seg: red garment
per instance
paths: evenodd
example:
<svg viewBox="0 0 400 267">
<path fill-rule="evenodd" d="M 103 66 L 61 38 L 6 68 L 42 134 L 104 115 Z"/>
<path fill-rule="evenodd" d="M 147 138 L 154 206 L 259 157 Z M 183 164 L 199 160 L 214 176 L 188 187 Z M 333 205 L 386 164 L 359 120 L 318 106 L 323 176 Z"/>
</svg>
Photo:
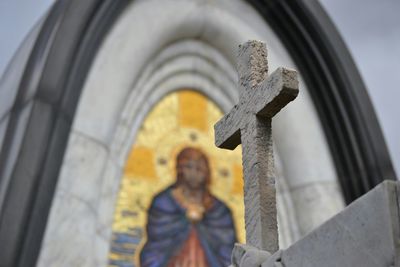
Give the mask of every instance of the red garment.
<svg viewBox="0 0 400 267">
<path fill-rule="evenodd" d="M 197 234 L 197 231 L 193 228 L 192 228 L 188 238 L 185 242 L 182 248 L 179 250 L 177 255 L 172 258 L 167 267 L 207 267 L 209 266 L 203 249 Z"/>
</svg>

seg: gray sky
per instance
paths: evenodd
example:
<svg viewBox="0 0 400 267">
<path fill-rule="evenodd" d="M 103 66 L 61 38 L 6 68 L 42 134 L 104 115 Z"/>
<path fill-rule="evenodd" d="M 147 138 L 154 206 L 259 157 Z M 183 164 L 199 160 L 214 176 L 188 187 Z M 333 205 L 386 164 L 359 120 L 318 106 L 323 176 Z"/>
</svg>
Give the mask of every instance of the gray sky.
<svg viewBox="0 0 400 267">
<path fill-rule="evenodd" d="M 319 0 L 322 4 L 338 28 L 356 62 L 356 63 L 367 86 L 379 119 L 398 174 L 400 174 L 400 125 L 399 121 L 400 113 L 400 0 Z M 21 42 L 33 25 L 46 11 L 54 0 L 36 0 L 32 1 L 22 0 L 0 0 L 0 76 Z"/>
</svg>

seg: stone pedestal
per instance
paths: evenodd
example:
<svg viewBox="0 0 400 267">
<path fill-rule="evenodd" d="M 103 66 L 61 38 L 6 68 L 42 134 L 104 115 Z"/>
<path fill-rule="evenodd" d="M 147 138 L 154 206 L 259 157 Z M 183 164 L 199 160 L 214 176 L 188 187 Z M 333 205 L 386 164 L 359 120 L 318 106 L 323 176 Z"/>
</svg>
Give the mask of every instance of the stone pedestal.
<svg viewBox="0 0 400 267">
<path fill-rule="evenodd" d="M 236 245 L 232 257 L 233 266 L 242 266 L 251 267 L 255 266 L 270 267 L 339 267 L 400 267 L 400 182 L 385 181 L 359 199 L 354 202 L 341 212 L 300 240 L 285 250 L 281 250 L 271 255 L 267 252 L 261 251 L 245 245 Z"/>
</svg>

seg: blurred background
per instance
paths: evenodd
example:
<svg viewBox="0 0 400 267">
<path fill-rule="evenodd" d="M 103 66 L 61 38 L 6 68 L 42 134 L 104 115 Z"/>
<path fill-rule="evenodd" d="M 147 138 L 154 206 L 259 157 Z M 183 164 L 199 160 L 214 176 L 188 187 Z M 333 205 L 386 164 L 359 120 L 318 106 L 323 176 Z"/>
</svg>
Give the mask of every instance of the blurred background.
<svg viewBox="0 0 400 267">
<path fill-rule="evenodd" d="M 362 76 L 368 90 L 384 133 L 389 150 L 391 154 L 396 171 L 400 174 L 400 125 L 399 121 L 400 109 L 400 24 L 400 1 L 396 0 L 319 0 L 337 27 L 352 55 Z M 46 12 L 54 1 L 50 0 L 37 0 L 33 1 L 19 0 L 0 0 L 0 77 L 24 38 L 33 26 Z"/>
<path fill-rule="evenodd" d="M 7 66 L 32 28 L 43 19 L 55 0 L 0 0 L 0 79 L 0 106 L 0 243 L 8 244 L 0 253 L 0 266 L 33 266 L 34 261 L 40 266 L 138 266 L 140 253 L 147 239 L 146 227 L 148 211 L 154 197 L 175 187 L 175 159 L 181 149 L 192 146 L 203 150 L 211 162 L 211 192 L 231 210 L 238 240 L 244 242 L 243 188 L 241 150 L 228 151 L 215 148 L 213 125 L 237 102 L 239 89 L 235 67 L 237 45 L 251 38 L 267 42 L 270 70 L 281 66 L 295 68 L 301 72 L 299 97 L 273 119 L 280 247 L 284 249 L 341 210 L 347 205 L 385 179 L 396 179 L 376 121 L 363 87 L 340 41 L 316 0 L 247 0 L 136 0 L 60 1 L 50 17 L 46 25 L 57 33 L 45 35 L 45 44 L 57 40 L 48 56 L 39 42 L 32 61 L 42 57 L 47 59 L 29 64 L 24 73 L 20 56 L 6 74 Z M 400 62 L 400 2 L 396 0 L 319 0 L 321 5 L 336 26 L 351 54 L 366 86 L 385 138 L 395 169 L 400 172 L 399 106 Z M 112 26 L 102 41 L 98 41 L 96 33 L 102 23 Z M 115 12 L 117 19 L 114 25 L 100 10 Z M 109 7 L 121 5 L 120 12 Z M 96 52 L 92 63 L 90 52 Z M 20 84 L 19 75 L 25 73 Z"/>
</svg>

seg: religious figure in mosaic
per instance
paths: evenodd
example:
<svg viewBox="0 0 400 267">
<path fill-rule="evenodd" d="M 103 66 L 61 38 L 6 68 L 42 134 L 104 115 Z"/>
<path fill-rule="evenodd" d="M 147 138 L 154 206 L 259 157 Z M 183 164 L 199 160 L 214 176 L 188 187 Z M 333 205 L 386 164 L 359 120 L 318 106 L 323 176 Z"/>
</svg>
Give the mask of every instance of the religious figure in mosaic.
<svg viewBox="0 0 400 267">
<path fill-rule="evenodd" d="M 147 233 L 147 240 L 140 254 L 140 263 L 142 267 L 156 267 L 160 266 L 171 267 L 221 267 L 230 265 L 230 255 L 236 239 L 236 235 L 231 212 L 223 202 L 212 195 L 209 189 L 211 174 L 208 160 L 205 154 L 198 149 L 189 147 L 184 149 L 178 154 L 176 163 L 177 179 L 175 183 L 154 197 L 148 212 Z"/>
</svg>

